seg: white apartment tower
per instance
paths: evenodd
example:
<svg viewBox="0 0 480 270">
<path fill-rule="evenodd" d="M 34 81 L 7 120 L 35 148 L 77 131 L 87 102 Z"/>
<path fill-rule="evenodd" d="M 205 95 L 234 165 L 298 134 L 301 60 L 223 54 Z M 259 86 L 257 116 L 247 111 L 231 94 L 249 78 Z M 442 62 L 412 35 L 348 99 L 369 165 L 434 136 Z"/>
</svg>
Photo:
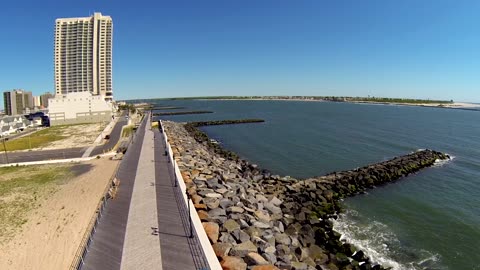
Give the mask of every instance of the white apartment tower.
<svg viewBox="0 0 480 270">
<path fill-rule="evenodd" d="M 112 34 L 113 28 L 111 16 L 104 16 L 100 13 L 94 13 L 92 17 L 78 18 L 62 18 L 56 20 L 55 29 L 55 43 L 54 47 L 55 69 L 55 95 L 63 95 L 78 92 L 89 92 L 93 95 L 102 95 L 107 102 L 113 100 L 112 81 Z"/>
</svg>

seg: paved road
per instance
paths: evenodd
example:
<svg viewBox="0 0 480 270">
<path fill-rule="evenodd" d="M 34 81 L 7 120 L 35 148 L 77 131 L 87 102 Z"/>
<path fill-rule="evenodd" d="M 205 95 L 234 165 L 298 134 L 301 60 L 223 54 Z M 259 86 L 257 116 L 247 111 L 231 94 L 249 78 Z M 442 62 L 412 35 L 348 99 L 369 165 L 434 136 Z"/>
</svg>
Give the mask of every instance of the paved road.
<svg viewBox="0 0 480 270">
<path fill-rule="evenodd" d="M 106 152 L 113 148 L 117 143 L 119 140 L 121 136 L 121 131 L 123 126 L 127 124 L 128 121 L 126 120 L 125 116 L 121 116 L 112 130 L 110 134 L 110 138 L 108 142 L 103 145 L 99 146 L 96 147 L 92 152 L 90 156 L 95 156 L 101 154 L 105 151 Z"/>
<path fill-rule="evenodd" d="M 86 147 L 82 147 L 80 148 L 76 148 L 53 150 L 32 151 L 20 152 L 8 152 L 8 163 L 13 163 L 26 162 L 46 160 L 75 158 L 81 157 L 83 153 L 86 149 Z M 4 152 L 1 153 L 0 162 L 2 164 L 7 164 L 6 159 L 7 160 L 6 156 Z"/>
<path fill-rule="evenodd" d="M 13 152 L 8 152 L 8 162 L 11 163 L 28 162 L 35 161 L 48 160 L 59 159 L 80 158 L 84 153 L 88 147 L 79 147 L 77 148 L 60 149 L 50 150 L 45 150 Z M 127 119 L 126 121 L 125 116 L 121 116 L 112 130 L 110 134 L 110 140 L 106 144 L 95 147 L 90 156 L 101 154 L 104 152 L 108 151 L 114 147 L 118 141 L 121 135 L 121 131 L 123 126 L 127 124 Z M 7 159 L 4 151 L 0 155 L 0 164 L 6 164 Z"/>
</svg>

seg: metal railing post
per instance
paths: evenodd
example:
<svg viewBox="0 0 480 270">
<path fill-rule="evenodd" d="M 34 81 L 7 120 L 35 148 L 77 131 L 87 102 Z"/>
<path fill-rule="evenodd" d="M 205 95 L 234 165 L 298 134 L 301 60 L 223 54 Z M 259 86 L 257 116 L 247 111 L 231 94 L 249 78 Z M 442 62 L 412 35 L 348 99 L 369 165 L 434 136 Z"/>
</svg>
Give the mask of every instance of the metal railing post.
<svg viewBox="0 0 480 270">
<path fill-rule="evenodd" d="M 1 139 L 3 140 L 4 152 L 5 150 L 6 164 L 10 163 L 9 162 L 8 157 L 7 150 L 5 142 L 6 138 Z"/>
<path fill-rule="evenodd" d="M 192 224 L 190 205 L 190 200 L 191 200 L 190 195 L 187 190 L 186 192 L 187 198 L 188 210 L 189 226 L 189 232 L 190 230 L 189 238 L 193 238 L 193 231 Z"/>
<path fill-rule="evenodd" d="M 175 160 L 173 160 L 173 167 L 174 181 L 174 186 L 177 187 L 177 182 L 178 180 L 176 175 L 175 164 Z"/>
</svg>

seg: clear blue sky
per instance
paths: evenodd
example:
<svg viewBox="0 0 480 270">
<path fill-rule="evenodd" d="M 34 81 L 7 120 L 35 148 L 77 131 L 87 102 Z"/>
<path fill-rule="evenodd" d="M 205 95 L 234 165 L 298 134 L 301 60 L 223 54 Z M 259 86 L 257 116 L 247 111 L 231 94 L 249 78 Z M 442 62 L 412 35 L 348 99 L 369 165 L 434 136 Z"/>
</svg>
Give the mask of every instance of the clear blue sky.
<svg viewBox="0 0 480 270">
<path fill-rule="evenodd" d="M 480 1 L 413 0 L 343 1 L 290 1 L 274 0 L 219 1 L 197 0 L 188 1 L 104 0 L 59 1 L 47 0 L 2 1 L 0 8 L 0 90 L 19 88 L 33 91 L 37 95 L 53 89 L 53 32 L 55 19 L 61 17 L 87 17 L 95 11 L 112 16 L 114 24 L 113 86 L 116 99 L 187 96 L 226 95 L 320 95 L 375 96 L 444 99 L 480 102 Z"/>
</svg>

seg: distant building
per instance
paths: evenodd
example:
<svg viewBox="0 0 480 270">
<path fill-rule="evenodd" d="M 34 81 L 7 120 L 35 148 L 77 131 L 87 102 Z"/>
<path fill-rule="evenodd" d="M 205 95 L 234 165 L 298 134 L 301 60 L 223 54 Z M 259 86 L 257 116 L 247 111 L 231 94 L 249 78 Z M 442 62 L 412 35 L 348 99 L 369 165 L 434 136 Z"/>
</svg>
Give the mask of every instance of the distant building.
<svg viewBox="0 0 480 270">
<path fill-rule="evenodd" d="M 88 92 L 94 95 L 101 95 L 106 101 L 113 101 L 112 76 L 112 38 L 113 26 L 111 16 L 104 16 L 100 13 L 94 13 L 92 17 L 76 18 L 65 18 L 57 19 L 55 25 L 54 61 L 55 87 L 55 95 L 65 95 L 71 93 L 84 92 Z"/>
<path fill-rule="evenodd" d="M 49 92 L 47 92 L 43 94 L 40 97 L 40 103 L 42 108 L 48 108 L 48 100 L 51 98 L 53 98 L 53 95 Z"/>
<path fill-rule="evenodd" d="M 14 116 L 6 116 L 0 117 L 0 137 L 7 136 L 13 133 L 17 132 L 22 131 L 28 127 L 32 127 L 34 125 L 32 121 L 28 120 L 27 118 L 22 115 L 16 115 Z"/>
<path fill-rule="evenodd" d="M 50 123 L 49 118 L 44 112 L 38 111 L 37 112 L 28 114 L 29 115 L 24 115 L 26 119 L 32 122 L 33 126 L 50 126 Z"/>
<path fill-rule="evenodd" d="M 55 98 L 49 99 L 49 117 L 51 126 L 58 125 L 84 123 L 100 122 L 107 121 L 111 121 L 112 119 L 114 109 L 112 103 L 112 102 L 107 101 L 100 95 L 93 95 L 89 92 L 79 92 L 77 93 L 70 93 L 66 95 L 56 95 Z"/>
<path fill-rule="evenodd" d="M 36 108 L 40 108 L 41 106 L 41 101 L 40 96 L 33 96 L 33 107 Z"/>
<path fill-rule="evenodd" d="M 32 92 L 16 89 L 17 90 L 7 91 L 3 92 L 4 101 L 5 115 L 17 115 L 26 113 L 30 112 L 33 108 L 33 101 Z"/>
</svg>

